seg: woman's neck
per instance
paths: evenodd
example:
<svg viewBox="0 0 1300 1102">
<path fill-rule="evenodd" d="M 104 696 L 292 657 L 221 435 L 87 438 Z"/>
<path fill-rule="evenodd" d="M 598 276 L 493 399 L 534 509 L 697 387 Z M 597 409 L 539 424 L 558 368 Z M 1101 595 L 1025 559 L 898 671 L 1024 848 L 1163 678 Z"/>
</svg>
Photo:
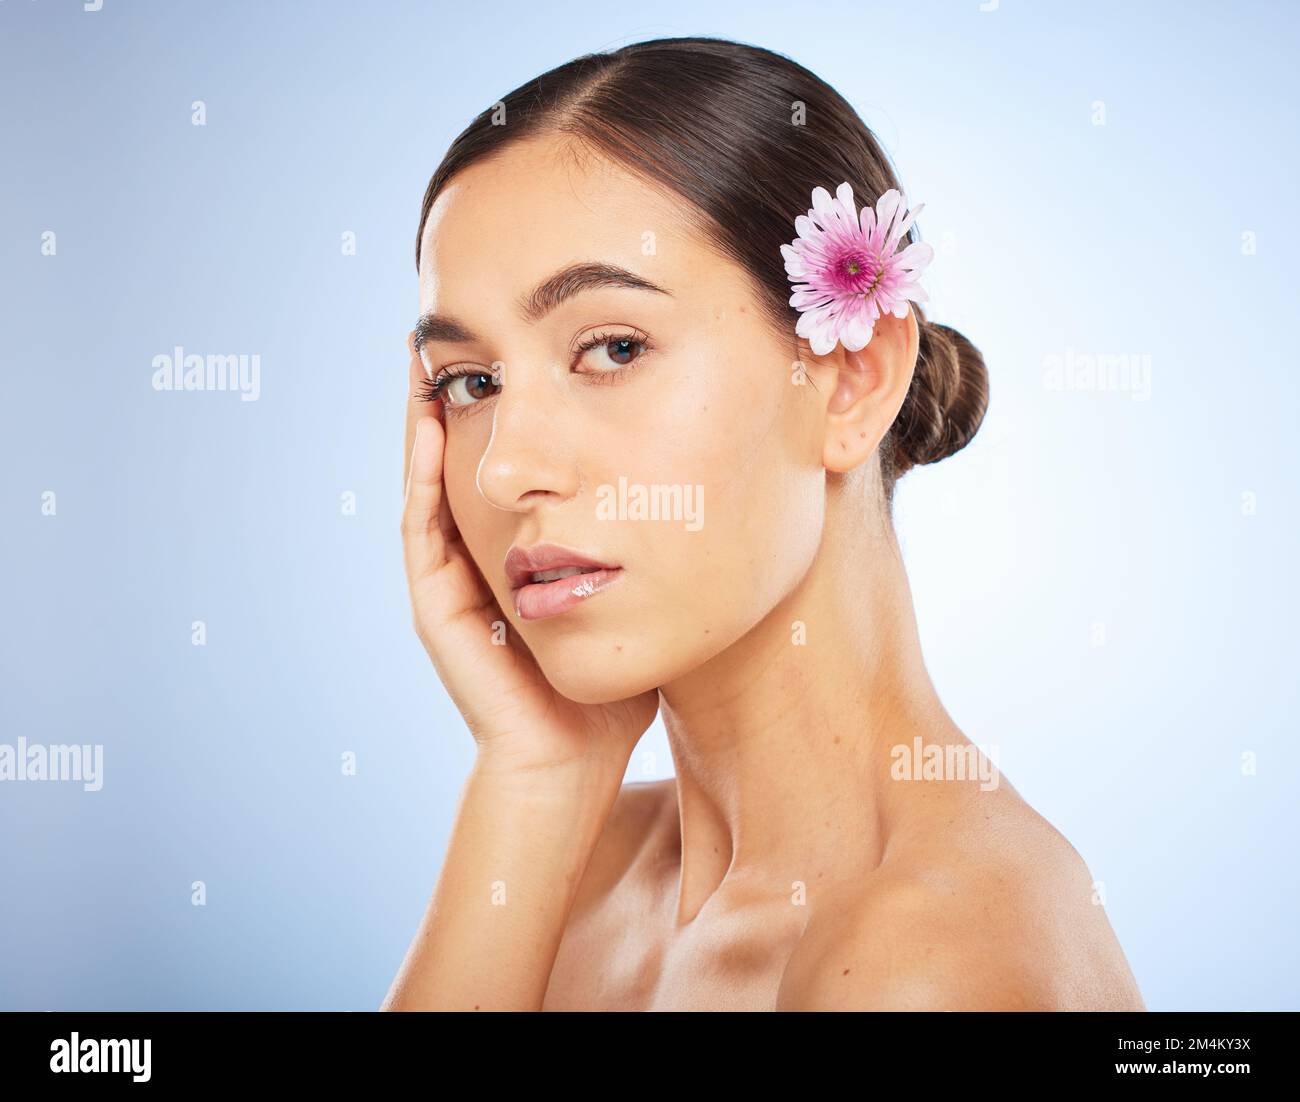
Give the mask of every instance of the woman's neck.
<svg viewBox="0 0 1300 1102">
<path fill-rule="evenodd" d="M 795 881 L 813 885 L 871 870 L 878 863 L 898 814 L 898 784 L 890 784 L 891 748 L 920 736 L 928 742 L 964 740 L 941 705 L 923 663 L 910 589 L 892 528 L 867 532 L 882 522 L 862 509 L 830 508 L 819 554 L 801 582 L 756 626 L 715 658 L 661 689 L 661 709 L 676 769 L 681 836 L 678 922 L 689 922 L 723 882 L 771 880 L 774 891 L 792 891 Z"/>
</svg>

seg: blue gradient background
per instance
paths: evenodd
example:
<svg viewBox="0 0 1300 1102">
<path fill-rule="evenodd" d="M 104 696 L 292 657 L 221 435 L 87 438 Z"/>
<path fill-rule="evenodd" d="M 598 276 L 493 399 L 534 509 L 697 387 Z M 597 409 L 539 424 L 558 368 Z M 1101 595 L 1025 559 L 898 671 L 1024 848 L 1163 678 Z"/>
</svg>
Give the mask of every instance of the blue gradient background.
<svg viewBox="0 0 1300 1102">
<path fill-rule="evenodd" d="M 782 50 L 830 81 L 857 107 L 891 154 L 938 256 L 928 276 L 933 319 L 958 326 L 980 346 L 991 368 L 992 407 L 978 438 L 960 455 L 901 482 L 897 514 L 931 673 L 952 716 L 1087 859 L 1151 1009 L 1300 1009 L 1297 873 L 1297 379 L 1295 337 L 1297 10 L 1295 4 L 1162 4 L 934 3 L 656 3 L 652 22 L 639 4 L 104 3 L 0 0 L 0 300 L 2 304 L 0 741 L 103 743 L 103 791 L 68 783 L 0 783 L 0 1009 L 374 1009 L 386 992 L 433 886 L 472 745 L 411 629 L 398 537 L 406 332 L 415 316 L 414 236 L 423 188 L 447 144 L 476 112 L 525 79 L 580 53 L 662 35 L 719 34 Z M 154 392 L 151 359 L 174 348 L 261 355 L 261 398 Z M 1151 392 L 1050 390 L 1043 365 L 1067 351 L 1151 356 Z M 633 760 L 629 780 L 670 774 L 673 767 L 658 721 Z M 207 646 L 190 645 L 191 621 L 207 622 Z M 207 883 L 207 906 L 190 905 L 192 881 Z M 43 231 L 57 232 L 57 256 L 40 255 Z M 56 491 L 57 516 L 40 515 L 43 491 Z M 202 99 L 208 125 L 191 126 L 191 101 Z M 358 776 L 341 775 L 343 752 L 358 754 Z M 343 232 L 356 232 L 357 256 L 341 255 Z"/>
</svg>

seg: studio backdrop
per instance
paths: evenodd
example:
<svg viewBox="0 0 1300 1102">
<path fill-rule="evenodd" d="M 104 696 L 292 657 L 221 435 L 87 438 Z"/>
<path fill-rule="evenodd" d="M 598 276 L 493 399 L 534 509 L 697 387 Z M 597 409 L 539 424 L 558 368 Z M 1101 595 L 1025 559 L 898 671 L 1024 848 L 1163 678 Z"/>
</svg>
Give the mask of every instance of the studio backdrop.
<svg viewBox="0 0 1300 1102">
<path fill-rule="evenodd" d="M 1297 598 L 1300 374 L 1295 370 L 1297 9 L 1293 4 L 943 2 L 447 4 L 77 2 L 0 2 L 0 302 L 3 313 L 0 492 L 0 1009 L 376 1009 L 388 989 L 437 876 L 474 745 L 413 630 L 400 538 L 408 334 L 419 310 L 414 247 L 424 188 L 452 139 L 510 88 L 573 57 L 659 36 L 714 35 L 780 50 L 833 84 L 863 117 L 924 209 L 918 225 L 934 252 L 926 313 L 977 341 L 989 373 L 989 410 L 977 436 L 957 455 L 900 481 L 894 513 L 928 667 L 953 718 L 1084 857 L 1150 1010 L 1298 1010 Z M 627 782 L 674 775 L 664 728 L 657 719 L 628 762 Z M 743 402 L 720 377 L 708 400 Z M 194 359 L 222 371 L 186 385 Z"/>
</svg>

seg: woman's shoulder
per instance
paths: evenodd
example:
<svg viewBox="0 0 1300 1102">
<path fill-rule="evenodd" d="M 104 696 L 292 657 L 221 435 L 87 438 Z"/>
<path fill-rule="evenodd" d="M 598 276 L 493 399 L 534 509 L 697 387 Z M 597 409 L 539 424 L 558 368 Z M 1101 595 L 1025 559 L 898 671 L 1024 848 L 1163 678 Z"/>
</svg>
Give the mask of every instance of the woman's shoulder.
<svg viewBox="0 0 1300 1102">
<path fill-rule="evenodd" d="M 675 778 L 669 777 L 661 780 L 625 782 L 620 789 L 585 870 L 570 917 L 570 922 L 576 922 L 604 901 L 614 886 L 624 881 L 628 871 L 643 850 L 661 844 L 663 837 L 672 831 L 676 810 Z"/>
<path fill-rule="evenodd" d="M 834 906 L 816 908 L 782 978 L 777 1010 L 1145 1010 L 1141 995 L 1104 910 L 1090 869 L 1071 843 L 1009 787 L 946 804 L 926 821 L 891 839 L 883 861 L 859 882 L 842 885 Z"/>
</svg>

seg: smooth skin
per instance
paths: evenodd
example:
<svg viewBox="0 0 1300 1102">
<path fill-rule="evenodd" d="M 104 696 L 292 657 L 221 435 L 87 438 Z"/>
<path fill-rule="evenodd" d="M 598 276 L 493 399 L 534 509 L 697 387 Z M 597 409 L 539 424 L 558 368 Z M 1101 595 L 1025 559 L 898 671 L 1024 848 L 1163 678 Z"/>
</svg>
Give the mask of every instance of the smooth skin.
<svg viewBox="0 0 1300 1102">
<path fill-rule="evenodd" d="M 477 745 L 433 898 L 381 1008 L 471 1010 L 1146 1009 L 1084 860 L 1006 779 L 894 780 L 895 746 L 972 746 L 942 706 L 923 662 L 907 576 L 879 488 L 878 446 L 898 413 L 917 362 L 917 319 L 882 318 L 865 350 L 819 356 L 766 321 L 746 271 L 705 243 L 682 200 L 555 136 L 527 140 L 459 173 L 432 207 L 421 244 L 420 312 L 454 319 L 473 339 L 410 342 L 403 536 L 415 628 Z M 624 567 L 616 583 L 552 619 L 521 620 L 503 567 L 507 549 L 548 540 Z M 598 488 L 630 483 L 703 487 L 704 523 L 602 518 Z M 591 287 L 528 313 L 532 290 L 563 267 L 584 262 L 621 266 L 662 289 Z M 659 710 L 669 735 L 675 778 L 622 785 L 634 748 Z M 454 386 L 432 403 L 420 393 L 431 371 L 500 371 L 500 387 Z M 593 333 L 638 341 L 573 351 Z"/>
</svg>

